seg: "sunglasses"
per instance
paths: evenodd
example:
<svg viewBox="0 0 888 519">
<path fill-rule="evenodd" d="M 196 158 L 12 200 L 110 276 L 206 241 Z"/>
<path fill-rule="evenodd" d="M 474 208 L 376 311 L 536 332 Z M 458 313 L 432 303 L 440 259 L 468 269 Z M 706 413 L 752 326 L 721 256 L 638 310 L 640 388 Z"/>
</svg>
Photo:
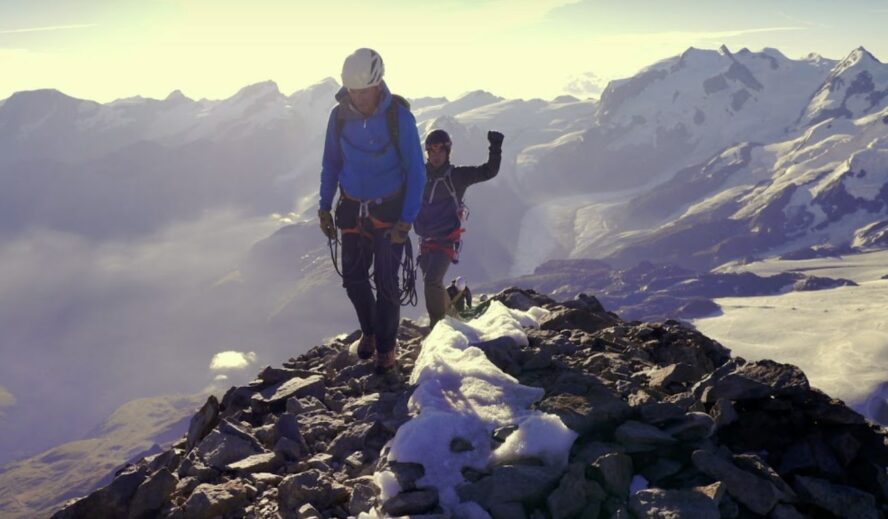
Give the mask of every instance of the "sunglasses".
<svg viewBox="0 0 888 519">
<path fill-rule="evenodd" d="M 426 151 L 431 152 L 435 152 L 437 153 L 443 151 L 449 151 L 450 148 L 444 143 L 434 143 L 426 146 Z"/>
</svg>

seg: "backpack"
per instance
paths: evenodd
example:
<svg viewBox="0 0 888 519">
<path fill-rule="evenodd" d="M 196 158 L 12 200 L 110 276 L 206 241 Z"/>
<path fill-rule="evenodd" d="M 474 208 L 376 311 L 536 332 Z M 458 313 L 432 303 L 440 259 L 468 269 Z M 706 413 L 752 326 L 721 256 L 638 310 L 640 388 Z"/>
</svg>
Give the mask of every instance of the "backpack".
<svg viewBox="0 0 888 519">
<path fill-rule="evenodd" d="M 399 95 L 395 94 L 391 94 L 392 100 L 386 111 L 386 120 L 390 138 L 390 143 L 394 146 L 399 159 L 402 163 L 403 161 L 399 144 L 399 134 L 398 105 L 402 106 L 409 111 L 411 105 L 406 99 Z M 343 129 L 345 124 L 345 118 L 342 112 L 342 102 L 333 109 L 336 111 L 335 128 L 335 134 L 338 142 L 341 138 Z"/>
</svg>

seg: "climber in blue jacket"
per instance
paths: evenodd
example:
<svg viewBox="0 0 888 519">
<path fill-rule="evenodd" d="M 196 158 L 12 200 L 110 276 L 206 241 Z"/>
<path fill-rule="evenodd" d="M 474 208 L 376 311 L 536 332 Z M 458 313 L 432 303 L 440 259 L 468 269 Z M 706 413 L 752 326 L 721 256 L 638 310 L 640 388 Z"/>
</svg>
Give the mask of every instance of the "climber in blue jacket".
<svg viewBox="0 0 888 519">
<path fill-rule="evenodd" d="M 415 120 L 403 98 L 392 94 L 383 80 L 384 68 L 381 56 L 371 49 L 363 48 L 346 57 L 342 72 L 343 87 L 336 95 L 337 105 L 331 112 L 327 127 L 320 183 L 319 221 L 322 232 L 331 240 L 337 240 L 337 227 L 341 232 L 343 285 L 356 311 L 362 332 L 357 355 L 364 360 L 376 354 L 376 369 L 381 373 L 394 367 L 396 358 L 396 339 L 400 313 L 398 274 L 405 242 L 420 208 L 426 180 L 424 160 Z M 333 219 L 332 204 L 337 188 L 341 191 Z M 368 277 L 373 266 L 375 293 Z"/>
</svg>

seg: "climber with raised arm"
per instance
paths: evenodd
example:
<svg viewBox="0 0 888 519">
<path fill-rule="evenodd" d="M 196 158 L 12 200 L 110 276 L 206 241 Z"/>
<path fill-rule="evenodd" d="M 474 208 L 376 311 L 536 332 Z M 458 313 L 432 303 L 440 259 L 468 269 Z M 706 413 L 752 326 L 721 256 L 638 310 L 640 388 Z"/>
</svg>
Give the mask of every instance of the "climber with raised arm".
<svg viewBox="0 0 888 519">
<path fill-rule="evenodd" d="M 421 237 L 419 265 L 423 273 L 426 306 L 432 327 L 447 314 L 450 301 L 443 282 L 450 264 L 458 262 L 465 222 L 468 212 L 464 199 L 467 188 L 471 185 L 492 179 L 498 174 L 501 161 L 503 134 L 496 131 L 488 131 L 489 153 L 488 161 L 480 166 L 453 166 L 450 161 L 452 142 L 448 133 L 441 129 L 435 129 L 428 134 L 424 142 L 428 159 L 426 163 L 427 181 L 423 195 L 421 208 L 415 222 L 415 231 Z"/>
</svg>

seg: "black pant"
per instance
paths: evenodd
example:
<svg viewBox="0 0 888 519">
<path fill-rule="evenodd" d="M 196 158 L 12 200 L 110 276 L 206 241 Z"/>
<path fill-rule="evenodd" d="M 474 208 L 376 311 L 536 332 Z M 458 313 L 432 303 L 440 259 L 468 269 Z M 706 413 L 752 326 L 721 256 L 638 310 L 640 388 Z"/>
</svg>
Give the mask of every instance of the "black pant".
<svg viewBox="0 0 888 519">
<path fill-rule="evenodd" d="M 452 261 L 444 251 L 434 250 L 422 253 L 419 259 L 419 265 L 424 275 L 424 285 L 426 306 L 432 327 L 448 313 L 450 299 L 444 285 L 444 279 Z"/>
<path fill-rule="evenodd" d="M 340 228 L 347 229 L 359 224 L 370 236 L 363 233 L 343 233 L 341 251 L 343 286 L 356 311 L 362 332 L 367 335 L 375 335 L 377 352 L 385 353 L 395 348 L 400 316 L 400 298 L 398 273 L 405 245 L 391 243 L 384 229 L 373 229 L 367 220 L 359 221 L 357 217 L 357 205 L 346 199 L 337 209 L 337 223 Z M 383 204 L 371 210 L 372 214 L 388 221 L 394 221 L 388 213 L 400 214 L 400 199 L 391 204 Z M 375 295 L 371 286 L 369 272 L 372 265 L 373 271 L 373 283 L 376 289 Z"/>
</svg>

